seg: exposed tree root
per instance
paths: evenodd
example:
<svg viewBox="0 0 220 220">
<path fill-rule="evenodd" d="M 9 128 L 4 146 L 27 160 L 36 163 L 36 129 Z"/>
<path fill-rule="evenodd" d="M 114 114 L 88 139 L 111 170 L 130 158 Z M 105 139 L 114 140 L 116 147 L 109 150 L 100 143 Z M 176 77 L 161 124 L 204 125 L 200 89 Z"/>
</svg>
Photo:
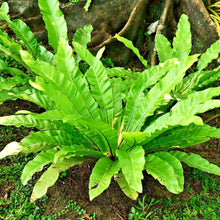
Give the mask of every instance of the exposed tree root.
<svg viewBox="0 0 220 220">
<path fill-rule="evenodd" d="M 132 11 L 128 20 L 126 24 L 118 34 L 118 35 L 123 36 L 131 40 L 133 40 L 137 35 L 138 30 L 139 28 L 144 22 L 146 10 L 147 5 L 149 4 L 150 0 L 139 0 L 136 5 Z M 105 46 L 113 41 L 117 41 L 116 40 L 112 35 L 111 37 L 97 46 L 98 49 Z"/>
<path fill-rule="evenodd" d="M 164 29 L 166 24 L 167 18 L 169 14 L 169 12 L 172 8 L 173 10 L 173 2 L 174 4 L 173 0 L 166 0 L 162 15 L 161 15 L 156 31 L 156 35 L 159 34 L 161 34 L 163 29 Z M 157 65 L 156 64 L 156 57 L 157 55 L 156 48 L 154 45 L 153 53 L 151 57 L 151 66 Z"/>
<path fill-rule="evenodd" d="M 202 53 L 213 43 L 219 38 L 216 26 L 212 20 L 204 5 L 202 0 L 113 0 L 109 1 L 93 0 L 93 4 L 88 13 L 83 9 L 84 3 L 81 1 L 74 4 L 70 2 L 61 4 L 61 9 L 66 17 L 69 32 L 68 33 L 69 39 L 71 39 L 77 28 L 83 27 L 86 24 L 92 24 L 94 28 L 92 35 L 92 41 L 88 48 L 93 52 L 97 52 L 101 47 L 106 46 L 106 50 L 105 55 L 110 58 L 116 64 L 124 65 L 128 62 L 132 54 L 129 49 L 125 48 L 123 44 L 118 41 L 113 37 L 116 33 L 131 40 L 139 48 L 143 48 L 144 34 L 146 27 L 146 23 L 151 23 L 160 20 L 156 30 L 156 34 L 162 34 L 169 39 L 173 38 L 175 27 L 180 16 L 183 12 L 188 15 L 191 26 L 193 46 L 192 49 L 192 54 L 198 53 Z M 36 35 L 37 39 L 45 44 L 47 43 L 47 34 L 44 28 L 44 23 L 38 9 L 36 0 L 24 0 L 20 1 L 8 0 L 11 5 L 10 11 L 14 8 L 14 12 L 12 11 L 12 15 L 22 17 L 27 24 Z M 146 41 L 144 54 L 152 66 L 157 64 L 157 57 L 154 42 L 154 38 L 151 37 Z M 20 13 L 20 7 L 22 10 Z"/>
</svg>

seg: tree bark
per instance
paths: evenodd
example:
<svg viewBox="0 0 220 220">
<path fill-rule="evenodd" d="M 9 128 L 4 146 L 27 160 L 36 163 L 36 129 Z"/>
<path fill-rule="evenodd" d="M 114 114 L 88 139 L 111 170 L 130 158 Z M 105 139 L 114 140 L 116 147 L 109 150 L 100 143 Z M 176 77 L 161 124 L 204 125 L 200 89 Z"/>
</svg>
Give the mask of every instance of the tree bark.
<svg viewBox="0 0 220 220">
<path fill-rule="evenodd" d="M 193 46 L 192 53 L 202 53 L 213 43 L 219 38 L 215 23 L 211 19 L 209 14 L 202 1 L 203 0 L 113 0 L 109 1 L 103 0 L 93 0 L 90 8 L 87 13 L 83 8 L 86 2 L 86 0 L 74 3 L 63 0 L 60 7 L 63 12 L 67 22 L 69 39 L 71 40 L 77 28 L 82 27 L 87 24 L 92 24 L 94 29 L 92 36 L 92 40 L 88 48 L 95 53 L 102 47 L 106 47 L 105 55 L 113 60 L 114 63 L 124 65 L 128 62 L 132 55 L 129 49 L 125 48 L 124 45 L 112 38 L 116 33 L 129 39 L 138 47 L 142 48 L 145 58 L 149 60 L 153 66 L 158 62 L 154 44 L 154 40 L 155 34 L 162 33 L 171 41 L 174 36 L 177 24 L 181 14 L 184 13 L 188 15 L 191 26 Z M 10 14 L 15 18 L 22 18 L 35 34 L 38 40 L 46 44 L 47 40 L 47 35 L 42 18 L 39 11 L 36 0 L 8 0 L 10 8 Z M 155 32 L 147 40 L 144 34 L 151 23 L 160 20 Z"/>
</svg>

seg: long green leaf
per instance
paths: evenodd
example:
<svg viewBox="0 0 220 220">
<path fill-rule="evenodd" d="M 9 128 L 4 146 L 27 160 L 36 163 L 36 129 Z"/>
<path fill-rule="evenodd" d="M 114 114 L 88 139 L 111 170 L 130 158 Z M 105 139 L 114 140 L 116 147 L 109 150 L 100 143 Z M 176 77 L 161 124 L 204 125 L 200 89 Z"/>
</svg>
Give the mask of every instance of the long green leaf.
<svg viewBox="0 0 220 220">
<path fill-rule="evenodd" d="M 101 110 L 103 121 L 107 123 L 112 126 L 113 118 L 113 103 L 112 90 L 110 82 L 107 76 L 107 74 L 105 68 L 101 62 L 100 60 L 99 60 L 90 53 L 86 48 L 79 44 L 75 42 L 73 42 L 73 44 L 74 48 L 79 56 L 90 65 L 91 71 L 87 71 L 87 77 L 92 93 L 98 104 Z"/>
<path fill-rule="evenodd" d="M 173 56 L 173 49 L 171 48 L 171 44 L 166 37 L 161 34 L 157 34 L 155 38 L 155 44 L 156 48 L 159 58 L 160 62 L 162 63 L 169 59 L 171 59 Z"/>
<path fill-rule="evenodd" d="M 183 191 L 183 186 L 184 182 L 183 171 L 181 164 L 178 159 L 167 152 L 158 152 L 156 153 L 147 155 L 146 158 L 146 165 L 145 165 L 147 173 L 151 174 L 154 178 L 158 180 L 162 185 L 165 185 L 168 190 L 173 193 L 177 194 Z"/>
<path fill-rule="evenodd" d="M 207 86 L 211 85 L 215 82 L 220 78 L 220 66 L 218 66 L 218 67 L 212 70 L 208 71 L 201 71 L 200 74 L 201 77 L 198 80 L 198 84 L 196 86 L 199 88 L 207 87 Z"/>
<path fill-rule="evenodd" d="M 217 166 L 208 162 L 207 160 L 196 154 L 192 153 L 187 153 L 179 151 L 170 151 L 169 153 L 175 157 L 179 160 L 185 163 L 189 166 L 192 167 L 197 168 L 205 172 L 212 173 L 210 174 L 220 175 L 220 167 Z"/>
<path fill-rule="evenodd" d="M 64 146 L 63 146 L 59 149 L 61 150 L 57 152 L 54 158 L 54 161 L 55 163 L 62 158 L 76 157 L 79 158 L 79 157 L 84 158 L 92 158 L 99 159 L 105 156 L 103 154 L 99 152 L 94 150 L 94 149 L 86 147 L 85 146 L 81 144 L 82 145 L 76 144 L 78 145 Z"/>
<path fill-rule="evenodd" d="M 59 72 L 65 75 L 70 80 L 71 80 L 76 77 L 75 68 L 79 69 L 76 66 L 75 60 L 73 56 L 72 48 L 69 46 L 68 41 L 67 41 L 63 38 L 61 38 L 59 42 L 55 60 L 55 64 L 57 68 L 58 72 Z"/>
<path fill-rule="evenodd" d="M 46 130 L 48 131 L 44 131 L 32 132 L 26 137 L 22 139 L 21 143 L 25 145 L 28 149 L 29 146 L 30 151 L 35 152 L 39 151 L 39 149 L 44 147 L 45 146 L 62 146 L 81 143 L 86 143 L 85 139 L 82 136 L 78 131 L 73 132 L 73 134 L 70 134 L 63 130 Z"/>
<path fill-rule="evenodd" d="M 143 131 L 145 132 L 123 132 L 122 135 L 126 142 L 131 146 L 138 143 L 142 145 L 147 143 L 164 132 L 170 129 L 174 128 L 178 126 L 187 126 L 193 123 L 194 124 L 199 125 L 203 125 L 203 122 L 201 118 L 197 116 L 188 115 L 180 117 L 180 115 L 171 115 L 168 113 L 158 118 Z"/>
<path fill-rule="evenodd" d="M 86 25 L 82 28 L 77 29 L 75 33 L 73 38 L 73 42 L 77 42 L 79 43 L 86 48 L 87 48 L 87 44 L 91 41 L 91 33 L 93 29 L 92 25 Z"/>
<path fill-rule="evenodd" d="M 16 77 L 1 78 L 0 76 L 0 90 L 10 90 L 14 87 L 16 86 L 20 86 L 28 83 L 28 76 L 25 80 L 24 78 L 19 76 L 14 76 Z"/>
<path fill-rule="evenodd" d="M 0 52 L 4 53 L 3 54 L 8 56 L 12 58 L 18 62 L 18 63 L 22 64 L 22 62 L 19 52 L 22 48 L 21 47 L 19 44 L 12 42 L 1 36 L 0 37 Z"/>
<path fill-rule="evenodd" d="M 124 173 L 120 173 L 117 177 L 116 181 L 117 181 L 120 187 L 127 196 L 131 199 L 136 200 L 138 196 L 138 192 L 135 190 L 131 188 L 131 187 L 126 180 L 124 175 L 122 174 Z"/>
<path fill-rule="evenodd" d="M 71 159 L 64 160 L 55 164 L 52 164 L 42 175 L 38 181 L 35 185 L 31 196 L 31 201 L 33 202 L 40 198 L 44 195 L 46 194 L 48 188 L 52 186 L 56 182 L 59 177 L 59 172 L 68 169 L 69 167 L 77 165 L 82 163 L 83 162 L 82 160 L 78 160 L 74 158 L 69 158 Z"/>
<path fill-rule="evenodd" d="M 8 156 L 12 155 L 16 155 L 22 151 L 22 145 L 16 142 L 12 142 L 7 145 L 6 146 L 1 152 L 0 150 L 0 159 L 2 159 Z"/>
<path fill-rule="evenodd" d="M 85 78 L 80 76 L 76 77 L 78 71 L 78 67 L 76 66 L 74 58 L 73 59 L 72 49 L 68 44 L 68 43 L 65 39 L 61 38 L 56 56 L 56 65 L 58 73 L 56 74 L 64 74 L 69 81 L 71 82 L 73 89 L 77 92 L 74 96 L 75 102 L 79 105 L 83 106 L 83 110 L 81 107 L 80 112 L 84 113 L 85 111 L 89 112 L 84 114 L 88 114 L 94 119 L 99 119 L 100 117 L 98 106 L 92 96 L 89 89 L 89 86 Z"/>
<path fill-rule="evenodd" d="M 6 20 L 9 20 L 9 16 L 8 15 L 9 11 L 9 7 L 7 2 L 3 2 L 0 9 L 0 19 L 8 21 Z"/>
<path fill-rule="evenodd" d="M 182 59 L 187 57 L 191 51 L 192 44 L 191 39 L 192 38 L 191 35 L 190 24 L 188 20 L 188 16 L 184 14 L 180 17 L 180 19 L 177 28 L 176 35 L 173 40 L 173 57 L 179 58 Z"/>
<path fill-rule="evenodd" d="M 53 162 L 53 159 L 57 149 L 53 148 L 49 150 L 44 152 L 45 151 L 40 152 L 35 158 L 27 163 L 24 168 L 21 177 L 21 181 L 23 185 L 26 185 L 29 180 L 31 179 L 34 174 L 34 173 L 42 171 L 42 170 L 44 167 L 46 165 Z"/>
<path fill-rule="evenodd" d="M 133 51 L 134 53 L 139 59 L 146 68 L 148 68 L 149 67 L 147 63 L 147 60 L 146 60 L 141 56 L 139 51 L 138 48 L 136 48 L 133 44 L 133 42 L 123 37 L 118 35 L 117 33 L 115 36 L 115 38 L 121 42 L 127 47 Z"/>
<path fill-rule="evenodd" d="M 155 132 L 158 135 L 165 131 L 168 127 L 173 128 L 171 127 L 181 125 L 184 126 L 188 125 L 191 123 L 198 124 L 196 125 L 202 124 L 202 119 L 192 115 L 194 115 L 205 112 L 208 110 L 218 107 L 220 103 L 219 100 L 209 100 L 213 97 L 218 95 L 220 91 L 219 87 L 215 87 L 217 88 L 211 88 L 190 94 L 187 99 L 178 101 L 171 110 L 170 113 L 168 113 L 160 117 L 153 122 L 143 131 L 145 132 L 149 135 Z M 152 139 L 152 134 L 151 137 Z"/>
<path fill-rule="evenodd" d="M 112 89 L 113 103 L 113 128 L 117 129 L 115 130 L 119 129 L 120 125 L 121 125 L 122 111 L 122 103 L 121 92 L 120 87 L 122 83 L 122 81 L 119 77 L 118 79 L 114 79 L 111 81 L 112 85 Z"/>
<path fill-rule="evenodd" d="M 201 56 L 199 61 L 197 67 L 199 71 L 203 70 L 211 61 L 217 58 L 218 58 L 218 54 L 220 53 L 220 39 L 218 40 L 209 47 L 206 52 L 201 55 L 203 56 Z"/>
<path fill-rule="evenodd" d="M 48 109 L 53 109 L 55 106 L 55 104 L 51 98 L 41 91 L 38 90 L 28 86 L 24 86 L 22 87 L 17 87 L 10 90 L 10 95 L 12 95 L 14 97 L 24 100 L 29 101 L 38 105 L 45 109 L 50 110 Z"/>
<path fill-rule="evenodd" d="M 52 128 L 56 128 L 56 125 L 51 123 L 50 121 L 38 120 L 34 118 L 36 117 L 29 115 L 12 115 L 10 116 L 6 116 L 0 117 L 0 123 L 1 125 L 5 125 L 9 126 L 12 125 L 18 127 L 22 126 L 29 127 L 35 127 L 39 129 Z"/>
<path fill-rule="evenodd" d="M 140 146 L 135 146 L 134 148 L 129 151 L 117 150 L 116 155 L 118 156 L 120 164 L 122 168 L 122 172 L 127 182 L 130 187 L 138 192 L 142 193 L 142 184 L 141 180 L 143 179 L 143 175 L 142 173 L 144 166 L 145 162 L 144 153 L 145 155 L 143 148 Z"/>
<path fill-rule="evenodd" d="M 40 87 L 40 88 L 44 87 L 44 91 L 56 102 L 57 108 L 65 111 L 67 115 L 70 114 L 75 114 L 76 117 L 84 116 L 92 118 L 97 117 L 97 111 L 91 112 L 90 107 L 92 111 L 96 107 L 95 103 L 92 99 L 91 95 L 89 95 L 89 89 L 84 78 L 79 77 L 73 80 L 69 80 L 67 76 L 61 72 L 58 72 L 56 68 L 52 65 L 46 62 L 39 60 L 34 60 L 32 56 L 25 51 L 21 51 L 22 58 L 27 65 L 31 68 L 33 72 L 44 77 L 47 81 L 47 84 L 43 79 L 37 78 L 38 82 L 34 83 Z M 94 117 L 93 115 L 94 112 Z"/>
<path fill-rule="evenodd" d="M 93 169 L 92 173 L 90 177 L 89 188 L 89 192 L 90 200 L 92 200 L 99 195 L 106 189 L 107 189 L 111 181 L 112 176 L 115 175 L 119 171 L 120 167 L 119 161 L 113 161 L 107 158 L 103 158 L 98 161 Z"/>
<path fill-rule="evenodd" d="M 39 0 L 38 3 L 39 6 L 42 14 L 43 15 L 43 19 L 45 23 L 48 34 L 49 43 L 53 48 L 56 52 L 57 51 L 58 45 L 61 38 L 63 38 L 67 40 L 68 42 L 67 31 L 67 27 L 66 22 L 64 18 L 64 16 L 62 12 L 59 8 L 59 1 L 57 0 Z"/>
<path fill-rule="evenodd" d="M 192 124 L 189 126 L 184 126 L 176 127 L 172 129 L 167 129 L 167 131 L 156 137 L 150 141 L 146 143 L 143 147 L 145 151 L 158 150 L 162 150 L 160 149 L 166 150 L 170 148 L 183 148 L 208 141 L 211 137 L 219 138 L 220 136 L 220 130 L 214 127 L 210 127 L 209 125 L 196 125 Z M 141 143 L 142 139 L 138 142 Z"/>
<path fill-rule="evenodd" d="M 172 106 L 171 112 L 176 115 L 179 114 L 189 114 L 193 115 L 204 112 L 203 111 L 203 109 L 201 109 L 201 105 L 198 105 L 206 102 L 206 101 L 210 101 L 210 99 L 220 94 L 220 87 L 215 87 L 217 88 L 209 88 L 205 90 L 195 92 L 191 94 L 186 98 L 188 99 L 178 101 L 173 107 Z M 207 108 L 212 107 L 210 106 L 206 106 Z M 207 103 L 211 104 L 209 102 Z M 213 102 L 214 104 L 214 101 Z"/>
<path fill-rule="evenodd" d="M 9 27 L 12 28 L 12 29 L 18 38 L 23 41 L 23 45 L 28 49 L 31 54 L 37 57 L 38 56 L 39 56 L 41 51 L 40 46 L 37 41 L 34 34 L 33 34 L 28 26 L 21 20 L 14 20 L 9 22 Z"/>
</svg>

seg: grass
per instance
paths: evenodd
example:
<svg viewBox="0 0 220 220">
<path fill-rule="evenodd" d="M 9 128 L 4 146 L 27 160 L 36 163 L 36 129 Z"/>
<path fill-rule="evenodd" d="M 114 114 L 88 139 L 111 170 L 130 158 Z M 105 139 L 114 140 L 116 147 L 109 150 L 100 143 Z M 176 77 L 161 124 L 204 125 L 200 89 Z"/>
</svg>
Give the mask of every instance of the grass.
<svg viewBox="0 0 220 220">
<path fill-rule="evenodd" d="M 19 179 L 23 168 L 26 163 L 27 157 L 15 156 L 3 162 L 7 164 L 1 164 L 0 169 L 0 186 L 1 190 L 0 205 L 0 219 L 8 219 L 12 220 L 23 219 L 31 219 L 33 216 L 33 219 L 39 219 L 39 218 L 43 211 L 43 207 L 47 198 L 45 197 L 40 200 L 41 209 L 37 203 L 30 203 L 29 200 L 32 188 L 32 184 L 28 184 L 25 186 L 22 185 Z"/>
<path fill-rule="evenodd" d="M 4 190 L 0 191 L 1 198 L 0 196 L 0 219 L 9 220 L 16 220 L 20 219 L 29 220 L 34 220 L 38 219 L 45 220 L 53 220 L 58 218 L 64 215 L 74 209 L 78 214 L 80 219 L 86 219 L 82 216 L 88 216 L 91 220 L 95 218 L 95 213 L 93 216 L 87 213 L 82 207 L 72 200 L 68 201 L 64 200 L 66 204 L 65 208 L 55 214 L 51 216 L 44 216 L 43 213 L 46 206 L 48 200 L 47 196 L 42 197 L 38 202 L 30 203 L 30 198 L 33 186 L 32 182 L 24 186 L 22 185 L 19 178 L 24 167 L 27 162 L 28 158 L 25 156 L 15 156 L 3 161 L 7 164 L 0 164 L 0 188 Z M 65 173 L 61 173 L 61 178 L 65 178 Z"/>
<path fill-rule="evenodd" d="M 153 198 L 149 203 L 145 202 L 145 195 L 142 200 L 139 200 L 138 205 L 134 207 L 133 206 L 129 215 L 129 219 L 133 220 L 142 219 L 162 219 L 166 220 L 189 219 L 197 219 L 218 220 L 220 215 L 220 187 L 219 180 L 216 179 L 207 174 L 194 168 L 190 177 L 194 185 L 201 185 L 201 192 L 196 193 L 190 185 L 186 186 L 187 190 L 190 195 L 189 199 L 186 200 L 177 196 L 170 197 L 155 201 Z"/>
</svg>

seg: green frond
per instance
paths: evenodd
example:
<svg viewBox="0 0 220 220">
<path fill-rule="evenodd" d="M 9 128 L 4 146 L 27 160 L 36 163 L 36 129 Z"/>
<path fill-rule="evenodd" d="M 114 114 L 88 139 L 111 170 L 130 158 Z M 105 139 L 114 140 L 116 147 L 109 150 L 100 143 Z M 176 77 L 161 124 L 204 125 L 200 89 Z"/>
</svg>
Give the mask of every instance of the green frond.
<svg viewBox="0 0 220 220">
<path fill-rule="evenodd" d="M 173 156 L 167 152 L 159 152 L 152 154 L 148 154 L 146 157 L 146 163 L 145 167 L 148 174 L 150 174 L 169 190 L 171 192 L 175 194 L 177 194 L 183 191 L 184 179 L 182 166 L 179 160 L 174 156 Z"/>
<path fill-rule="evenodd" d="M 126 104 L 124 120 L 125 128 L 126 126 L 126 131 L 131 131 L 130 126 L 132 126 L 133 121 L 133 117 L 136 115 L 137 118 L 142 116 L 138 109 L 142 109 L 143 102 L 146 102 L 146 95 L 144 92 L 144 90 L 155 85 L 158 80 L 159 80 L 166 75 L 169 70 L 173 69 L 178 61 L 176 60 L 178 59 L 171 59 L 162 64 L 158 65 L 146 70 L 141 73 L 139 73 L 138 77 L 135 81 L 130 90 L 129 93 Z"/>
<path fill-rule="evenodd" d="M 24 185 L 28 184 L 27 183 L 32 177 L 36 172 L 39 172 L 43 170 L 44 166 L 48 164 L 53 162 L 53 159 L 56 152 L 56 149 L 54 148 L 50 149 L 49 150 L 40 152 L 35 158 L 27 163 L 24 168 L 22 172 L 21 179 L 22 184 Z"/>
<path fill-rule="evenodd" d="M 208 48 L 205 53 L 203 53 L 199 60 L 198 64 L 197 65 L 197 69 L 200 71 L 207 67 L 208 64 L 213 60 L 218 58 L 220 51 L 220 39 L 219 39 Z"/>
<path fill-rule="evenodd" d="M 58 50 L 56 56 L 56 62 L 55 62 L 57 70 L 57 74 L 63 74 L 69 80 L 71 84 L 70 87 L 72 87 L 77 93 L 73 95 L 75 100 L 74 99 L 75 103 L 82 106 L 82 108 L 78 107 L 80 112 L 84 114 L 85 115 L 89 115 L 94 119 L 98 119 L 100 118 L 100 114 L 98 108 L 98 106 L 92 96 L 89 89 L 89 86 L 86 80 L 83 76 L 78 76 L 77 78 L 77 73 L 79 69 L 76 65 L 74 58 L 73 59 L 72 49 L 68 44 L 68 43 L 65 39 L 61 39 L 59 45 Z"/>
<path fill-rule="evenodd" d="M 119 172 L 120 166 L 119 161 L 113 161 L 105 157 L 106 158 L 102 158 L 98 161 L 93 169 L 92 173 L 90 177 L 89 188 L 89 194 L 90 200 L 92 200 L 99 195 L 106 189 L 109 187 L 111 180 L 112 176 L 113 176 Z"/>
<path fill-rule="evenodd" d="M 117 33 L 115 36 L 115 38 L 124 44 L 127 48 L 131 49 L 133 53 L 137 56 L 144 66 L 147 68 L 149 67 L 147 63 L 147 60 L 146 60 L 141 56 L 139 51 L 138 48 L 136 48 L 133 44 L 133 42 L 123 37 L 118 35 Z"/>
<path fill-rule="evenodd" d="M 86 48 L 87 48 L 87 44 L 91 42 L 91 33 L 93 29 L 92 25 L 86 25 L 82 28 L 77 29 L 75 33 L 73 38 L 73 42 L 77 42 Z"/>
<path fill-rule="evenodd" d="M 10 19 L 8 14 L 9 12 L 9 7 L 7 2 L 3 2 L 0 8 L 0 19 L 8 21 Z"/>
<path fill-rule="evenodd" d="M 142 132 L 123 132 L 122 135 L 125 140 L 129 146 L 136 144 L 144 145 L 152 140 L 157 137 L 164 132 L 168 131 L 173 128 L 180 126 L 186 126 L 186 127 L 191 124 L 199 125 L 203 125 L 203 122 L 201 118 L 197 116 L 192 116 L 190 115 L 179 119 L 177 116 L 175 119 L 168 114 L 165 114 L 156 120 Z"/>
<path fill-rule="evenodd" d="M 220 129 L 214 128 L 216 127 L 211 127 L 208 125 L 198 125 L 192 124 L 188 126 L 178 126 L 174 128 L 168 129 L 164 132 L 162 134 L 158 135 L 158 133 L 152 135 L 152 136 L 156 136 L 154 138 L 143 145 L 143 148 L 147 151 L 160 151 L 161 149 L 166 150 L 174 148 L 184 148 L 198 144 L 208 141 L 211 137 L 219 138 L 220 136 Z M 139 143 L 143 143 L 143 139 L 139 141 Z"/>
<path fill-rule="evenodd" d="M 34 117 L 36 116 L 28 115 L 12 115 L 10 116 L 6 116 L 0 117 L 0 125 L 12 126 L 21 127 L 19 126 L 32 127 L 36 127 L 36 128 L 44 130 L 45 129 L 56 129 L 57 127 L 58 126 L 54 123 L 50 123 L 52 122 L 49 120 L 39 120 Z"/>
<path fill-rule="evenodd" d="M 49 43 L 53 48 L 56 52 L 57 51 L 58 45 L 61 38 L 63 38 L 67 40 L 68 42 L 67 31 L 67 27 L 65 19 L 63 14 L 59 7 L 59 1 L 57 0 L 52 0 L 54 1 L 48 0 L 39 0 L 38 3 L 39 6 L 42 14 L 43 15 L 43 19 L 45 23 L 48 34 Z"/>
<path fill-rule="evenodd" d="M 141 193 L 142 191 L 142 185 L 141 180 L 143 179 L 143 175 L 142 172 L 144 168 L 145 160 L 144 155 L 146 154 L 141 146 L 135 146 L 134 148 L 128 151 L 125 151 L 120 149 L 116 151 L 116 154 L 119 159 L 120 164 L 122 169 L 122 172 L 129 186 L 134 190 Z"/>
<path fill-rule="evenodd" d="M 17 87 L 10 90 L 10 94 L 13 98 L 14 97 L 24 100 L 29 101 L 38 105 L 47 110 L 52 109 L 55 107 L 55 104 L 51 98 L 47 95 L 41 91 L 38 90 L 28 86 L 25 86 L 21 87 Z"/>
<path fill-rule="evenodd" d="M 88 86 L 85 79 L 79 76 L 78 78 L 73 80 L 69 78 L 70 76 L 58 71 L 54 66 L 46 62 L 39 60 L 34 60 L 32 56 L 26 52 L 22 51 L 22 58 L 27 65 L 38 75 L 40 75 L 49 81 L 47 83 L 39 78 L 37 78 L 38 80 L 35 84 L 42 88 L 44 87 L 44 91 L 50 96 L 57 105 L 57 109 L 63 109 L 67 114 L 75 114 L 76 117 L 85 116 L 93 118 L 98 118 L 99 116 L 97 105 L 90 94 Z"/>
<path fill-rule="evenodd" d="M 49 148 L 59 146 L 67 146 L 73 144 L 84 144 L 84 143 L 88 145 L 88 143 L 82 136 L 78 131 L 72 132 L 71 134 L 63 130 L 47 130 L 45 131 L 31 132 L 28 136 L 22 139 L 21 142 L 26 147 L 25 152 L 37 152 L 44 149 L 44 147 Z"/>
<path fill-rule="evenodd" d="M 86 77 L 90 85 L 90 88 L 94 97 L 100 108 L 103 122 L 107 123 L 112 126 L 113 118 L 113 107 L 112 90 L 110 81 L 108 78 L 107 73 L 104 66 L 103 65 L 100 60 L 93 56 L 86 48 L 79 44 L 75 42 L 73 42 L 73 44 L 74 48 L 79 56 L 90 65 L 90 71 L 87 71 Z"/>
<path fill-rule="evenodd" d="M 71 157 L 84 158 L 92 158 L 99 159 L 106 156 L 99 152 L 94 150 L 94 149 L 87 147 L 86 146 L 81 144 L 76 144 L 78 145 L 63 146 L 59 149 L 61 150 L 57 152 L 54 158 L 54 163 L 55 163 L 63 158 L 67 159 Z"/>
<path fill-rule="evenodd" d="M 123 192 L 131 199 L 136 200 L 138 197 L 138 192 L 132 188 L 131 187 L 125 178 L 125 177 L 123 173 L 119 173 L 116 177 L 116 180 Z"/>
<path fill-rule="evenodd" d="M 39 56 L 41 52 L 40 46 L 37 41 L 34 34 L 33 34 L 28 26 L 21 20 L 17 20 L 19 19 L 11 21 L 8 24 L 11 29 L 13 30 L 17 37 L 18 38 L 23 41 L 23 46 L 27 48 L 30 53 L 34 56 Z"/>
<path fill-rule="evenodd" d="M 113 79 L 111 82 L 112 86 L 112 90 L 113 104 L 113 129 L 114 127 L 117 131 L 120 128 L 123 108 L 122 107 L 122 102 L 121 91 L 120 87 L 123 82 L 120 78 L 116 78 L 118 79 Z"/>
<path fill-rule="evenodd" d="M 192 153 L 187 153 L 179 151 L 170 151 L 169 153 L 175 157 L 179 160 L 187 164 L 188 166 L 196 168 L 202 170 L 202 171 L 210 173 L 216 175 L 220 175 L 220 167 L 217 166 L 208 162 L 207 160 L 196 154 Z"/>
<path fill-rule="evenodd" d="M 17 61 L 17 62 L 22 64 L 22 62 L 19 52 L 22 48 L 18 43 L 12 42 L 6 38 L 5 38 L 0 35 L 0 52 L 1 52 L 5 55 L 10 57 Z"/>
<path fill-rule="evenodd" d="M 176 35 L 173 40 L 173 57 L 179 58 L 182 59 L 187 57 L 191 51 L 192 44 L 191 40 L 192 36 L 191 35 L 190 24 L 188 20 L 188 16 L 184 14 L 182 15 L 181 15 L 177 28 Z"/>
<path fill-rule="evenodd" d="M 166 37 L 161 34 L 157 34 L 155 38 L 155 44 L 157 52 L 159 57 L 160 63 L 162 63 L 169 59 L 173 58 L 173 49 L 171 48 L 171 44 Z"/>
<path fill-rule="evenodd" d="M 74 158 L 70 158 L 59 162 L 55 164 L 53 164 L 43 173 L 38 181 L 35 185 L 31 196 L 31 201 L 33 202 L 40 198 L 44 195 L 46 194 L 48 188 L 55 184 L 59 176 L 59 173 L 68 169 L 69 167 L 81 164 L 83 162 L 82 160 L 78 160 Z"/>
</svg>

